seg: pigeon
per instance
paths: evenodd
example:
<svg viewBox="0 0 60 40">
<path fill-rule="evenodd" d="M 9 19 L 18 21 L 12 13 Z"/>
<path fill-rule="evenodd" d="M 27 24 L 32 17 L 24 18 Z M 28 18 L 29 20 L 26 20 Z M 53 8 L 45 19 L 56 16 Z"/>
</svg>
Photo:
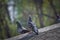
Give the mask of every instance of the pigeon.
<svg viewBox="0 0 60 40">
<path fill-rule="evenodd" d="M 19 21 L 16 21 L 17 27 L 18 34 L 19 33 L 23 34 L 29 32 L 26 28 L 23 27 Z"/>
<path fill-rule="evenodd" d="M 35 33 L 38 35 L 38 29 L 36 25 L 32 20 L 31 16 L 29 16 L 28 23 L 29 28 Z"/>
</svg>

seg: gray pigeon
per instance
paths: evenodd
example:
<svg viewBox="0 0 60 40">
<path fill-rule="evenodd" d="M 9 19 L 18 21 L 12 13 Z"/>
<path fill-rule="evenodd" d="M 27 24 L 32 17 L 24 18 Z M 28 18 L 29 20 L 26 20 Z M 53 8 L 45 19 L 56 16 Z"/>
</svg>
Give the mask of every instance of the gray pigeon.
<svg viewBox="0 0 60 40">
<path fill-rule="evenodd" d="M 23 27 L 19 21 L 16 21 L 17 27 L 18 34 L 19 33 L 23 34 L 29 32 L 26 28 Z"/>
<path fill-rule="evenodd" d="M 34 32 L 38 35 L 38 29 L 35 23 L 31 21 L 33 20 L 32 19 L 30 15 L 28 21 L 28 27 Z"/>
</svg>

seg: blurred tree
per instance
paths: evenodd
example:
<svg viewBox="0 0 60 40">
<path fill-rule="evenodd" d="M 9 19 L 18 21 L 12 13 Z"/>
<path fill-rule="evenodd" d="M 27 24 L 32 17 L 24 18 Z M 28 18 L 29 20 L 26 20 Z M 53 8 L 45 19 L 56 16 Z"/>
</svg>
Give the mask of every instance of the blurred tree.
<svg viewBox="0 0 60 40">
<path fill-rule="evenodd" d="M 43 5 L 43 0 L 34 0 L 34 1 L 36 5 L 36 9 L 39 19 L 41 28 L 42 27 L 44 27 L 43 16 L 43 7 L 42 9 Z"/>
<path fill-rule="evenodd" d="M 59 17 L 59 16 L 56 9 L 55 5 L 53 4 L 53 0 L 48 0 L 49 3 L 54 12 L 56 20 L 55 23 L 58 21 Z"/>
<path fill-rule="evenodd" d="M 6 38 L 10 38 L 11 37 L 10 34 L 8 23 L 8 19 L 9 21 L 8 16 L 7 4 L 7 0 L 0 0 L 0 26 L 1 30 L 0 34 L 1 32 L 0 36 L 1 34 L 0 39 Z"/>
</svg>

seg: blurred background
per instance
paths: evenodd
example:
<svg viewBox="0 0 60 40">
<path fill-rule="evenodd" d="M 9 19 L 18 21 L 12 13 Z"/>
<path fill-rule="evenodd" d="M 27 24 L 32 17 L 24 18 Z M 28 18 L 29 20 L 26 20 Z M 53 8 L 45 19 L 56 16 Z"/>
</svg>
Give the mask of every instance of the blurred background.
<svg viewBox="0 0 60 40">
<path fill-rule="evenodd" d="M 27 24 L 29 15 L 31 15 L 33 23 L 34 21 L 37 26 L 39 30 L 39 28 L 41 28 L 54 24 L 59 23 L 60 21 L 59 17 L 60 19 L 60 0 L 0 0 L 0 39 L 10 38 L 11 37 L 19 35 L 18 31 L 17 33 L 17 28 L 16 21 L 19 20 L 23 26 L 23 27 L 27 28 Z"/>
</svg>

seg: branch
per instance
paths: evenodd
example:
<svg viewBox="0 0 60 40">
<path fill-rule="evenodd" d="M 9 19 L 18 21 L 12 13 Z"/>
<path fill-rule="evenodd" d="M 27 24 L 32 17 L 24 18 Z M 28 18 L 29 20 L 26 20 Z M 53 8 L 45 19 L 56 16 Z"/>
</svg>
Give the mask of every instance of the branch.
<svg viewBox="0 0 60 40">
<path fill-rule="evenodd" d="M 32 37 L 35 36 L 35 33 L 31 32 L 23 34 L 10 38 L 4 40 L 28 40 Z M 49 26 L 42 28 L 38 29 L 39 33 L 45 32 L 51 30 L 56 29 L 54 28 L 59 28 L 60 27 L 60 23 L 59 23 L 57 24 L 56 24 Z"/>
</svg>

